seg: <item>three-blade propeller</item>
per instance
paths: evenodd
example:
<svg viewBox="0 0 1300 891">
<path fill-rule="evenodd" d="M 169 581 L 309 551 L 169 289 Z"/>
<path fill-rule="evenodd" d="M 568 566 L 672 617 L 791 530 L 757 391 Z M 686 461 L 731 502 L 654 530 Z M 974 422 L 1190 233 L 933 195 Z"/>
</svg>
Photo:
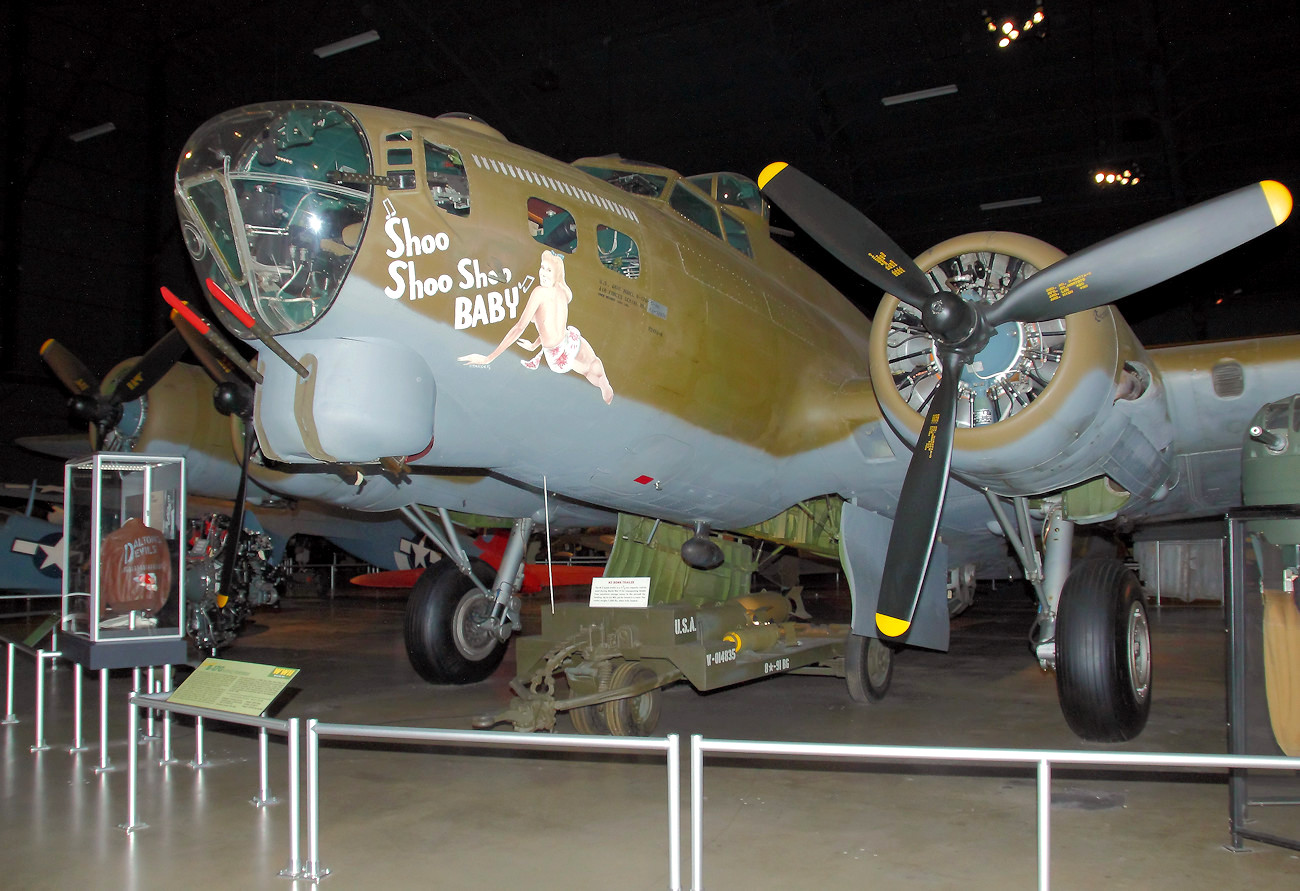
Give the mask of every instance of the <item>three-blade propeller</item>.
<svg viewBox="0 0 1300 891">
<path fill-rule="evenodd" d="M 769 164 L 757 181 L 766 194 L 829 252 L 866 279 L 921 312 L 922 323 L 934 341 L 942 370 L 938 388 L 922 419 L 920 435 L 901 490 L 888 548 L 876 616 L 877 629 L 887 638 L 903 639 L 911 624 L 937 534 L 949 473 L 956 422 L 959 378 L 962 366 L 977 355 L 998 326 L 1010 322 L 1039 322 L 1104 305 L 1168 279 L 1272 229 L 1288 217 L 1293 202 L 1288 190 L 1272 180 L 1254 184 L 1171 214 L 1087 247 L 1015 285 L 997 304 L 971 303 L 948 291 L 936 291 L 928 276 L 876 224 L 818 182 L 785 163 Z"/>
<path fill-rule="evenodd" d="M 124 404 L 139 398 L 160 380 L 185 351 L 187 343 L 175 330 L 162 338 L 105 391 L 101 383 L 73 353 L 54 339 L 47 340 L 40 349 L 40 356 L 55 375 L 72 394 L 69 405 L 75 415 L 93 426 L 93 447 L 96 451 L 102 446 L 106 433 L 121 420 Z"/>
</svg>

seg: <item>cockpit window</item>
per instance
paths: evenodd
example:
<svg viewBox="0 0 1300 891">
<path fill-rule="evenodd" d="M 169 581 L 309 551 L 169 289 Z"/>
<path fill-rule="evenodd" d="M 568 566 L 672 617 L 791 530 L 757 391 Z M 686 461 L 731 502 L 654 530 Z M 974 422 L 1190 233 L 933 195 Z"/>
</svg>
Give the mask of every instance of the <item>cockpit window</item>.
<svg viewBox="0 0 1300 891">
<path fill-rule="evenodd" d="M 656 174 L 634 171 L 583 165 L 575 165 L 580 169 L 629 193 L 653 198 L 661 195 L 668 181 L 668 177 Z"/>
<path fill-rule="evenodd" d="M 470 212 L 470 196 L 468 180 L 463 162 L 458 151 L 452 147 L 432 142 L 426 139 L 424 143 L 426 174 L 429 189 L 436 205 L 445 211 L 460 216 L 468 216 Z"/>
<path fill-rule="evenodd" d="M 370 153 L 358 124 L 340 107 L 327 104 L 275 103 L 238 109 L 210 120 L 189 139 L 178 167 L 176 195 L 187 247 L 200 278 L 212 278 L 276 334 L 298 331 L 318 319 L 334 300 L 352 263 L 369 209 L 372 174 Z M 410 145 L 389 147 L 410 153 Z"/>
<path fill-rule="evenodd" d="M 669 203 L 674 209 L 688 220 L 721 239 L 722 235 L 719 225 L 717 209 L 712 203 L 699 196 L 679 182 L 670 194 Z"/>
<path fill-rule="evenodd" d="M 578 240 L 577 224 L 572 214 L 563 208 L 536 197 L 529 197 L 527 207 L 530 232 L 535 239 L 546 246 L 571 254 L 577 248 Z"/>
<path fill-rule="evenodd" d="M 746 255 L 752 257 L 752 250 L 746 229 L 742 223 L 725 210 L 721 210 L 721 216 L 725 237 L 728 243 Z"/>
</svg>

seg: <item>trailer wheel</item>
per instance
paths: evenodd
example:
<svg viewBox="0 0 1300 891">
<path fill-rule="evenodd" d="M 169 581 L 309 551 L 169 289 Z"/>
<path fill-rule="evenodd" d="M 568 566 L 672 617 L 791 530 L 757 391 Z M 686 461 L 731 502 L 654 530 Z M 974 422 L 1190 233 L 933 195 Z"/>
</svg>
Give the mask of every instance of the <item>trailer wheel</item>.
<svg viewBox="0 0 1300 891">
<path fill-rule="evenodd" d="M 595 705 L 579 707 L 568 710 L 575 729 L 578 733 L 588 735 L 605 735 L 609 733 L 609 729 L 603 708 L 603 703 Z"/>
<path fill-rule="evenodd" d="M 498 639 L 483 623 L 490 615 L 493 600 L 446 559 L 426 570 L 415 584 L 407 603 L 404 625 L 404 637 L 409 660 L 419 675 L 430 683 L 464 685 L 484 680 L 494 672 L 503 659 L 507 643 Z M 470 567 L 478 578 L 490 584 L 494 571 L 481 560 L 473 560 Z"/>
<path fill-rule="evenodd" d="M 1145 726 L 1150 710 L 1152 666 L 1150 635 L 1143 591 L 1134 573 L 1117 560 L 1100 558 L 1081 561 L 1069 574 L 1061 594 L 1056 623 L 1056 675 L 1059 701 L 1068 725 L 1082 739 L 1099 742 L 1114 742 L 1134 739 Z"/>
<path fill-rule="evenodd" d="M 646 736 L 653 732 L 659 720 L 661 706 L 659 689 L 653 689 L 641 694 L 600 704 L 610 733 L 616 736 Z M 653 670 L 636 661 L 620 663 L 614 670 L 610 683 L 611 690 L 655 680 L 657 676 Z"/>
<path fill-rule="evenodd" d="M 845 647 L 845 662 L 847 686 L 851 698 L 857 702 L 879 702 L 886 695 L 892 680 L 894 650 L 878 638 L 850 634 Z"/>
</svg>

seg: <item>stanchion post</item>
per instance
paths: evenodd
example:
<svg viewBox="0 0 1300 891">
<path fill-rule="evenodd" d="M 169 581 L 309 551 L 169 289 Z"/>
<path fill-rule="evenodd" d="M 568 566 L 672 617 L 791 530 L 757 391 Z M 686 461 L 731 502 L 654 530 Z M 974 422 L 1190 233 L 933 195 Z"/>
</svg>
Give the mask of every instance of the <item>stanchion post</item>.
<svg viewBox="0 0 1300 891">
<path fill-rule="evenodd" d="M 668 734 L 666 738 L 667 750 L 669 841 L 669 859 L 670 891 L 680 891 L 681 887 L 680 797 L 680 759 L 679 736 L 675 734 Z"/>
<path fill-rule="evenodd" d="M 1051 789 L 1051 763 L 1047 758 L 1038 760 L 1037 777 L 1038 839 L 1038 888 L 1042 891 L 1048 891 L 1050 883 L 1050 841 Z"/>
<path fill-rule="evenodd" d="M 290 824 L 290 859 L 288 867 L 279 874 L 284 877 L 297 878 L 303 874 L 303 867 L 300 857 L 300 792 L 299 769 L 299 718 L 288 718 L 287 745 L 288 753 Z"/>
<path fill-rule="evenodd" d="M 174 762 L 171 756 L 171 733 L 173 720 L 170 711 L 164 712 L 162 737 L 163 741 L 163 753 L 158 765 L 163 766 Z M 164 666 L 163 686 L 169 692 L 172 688 L 172 666 L 169 664 Z"/>
<path fill-rule="evenodd" d="M 144 739 L 151 739 L 156 738 L 154 734 L 155 712 L 152 708 L 146 709 L 145 722 L 145 728 L 141 738 Z M 154 686 L 154 666 L 149 666 L 146 670 L 146 692 L 151 693 L 156 692 Z"/>
<path fill-rule="evenodd" d="M 19 723 L 19 719 L 15 715 L 13 707 L 14 658 L 15 644 L 10 641 L 7 646 L 7 672 L 5 716 L 0 723 L 5 725 Z"/>
<path fill-rule="evenodd" d="M 35 738 L 34 744 L 31 748 L 32 753 L 50 749 L 44 738 L 44 660 L 48 654 L 44 651 L 37 649 L 37 655 L 35 688 L 36 704 Z"/>
<path fill-rule="evenodd" d="M 322 867 L 319 854 L 319 738 L 316 732 L 317 719 L 308 719 L 306 727 L 307 751 L 308 803 L 307 809 L 308 823 L 308 857 L 303 876 L 312 882 L 319 881 L 329 874 L 329 870 Z"/>
<path fill-rule="evenodd" d="M 195 716 L 195 757 L 189 764 L 190 768 L 199 769 L 207 766 L 204 760 L 203 741 L 203 718 L 200 716 Z"/>
<path fill-rule="evenodd" d="M 268 730 L 264 727 L 259 729 L 259 790 L 251 802 L 254 806 L 263 807 L 279 803 L 279 799 L 272 796 L 269 789 L 268 748 Z"/>
<path fill-rule="evenodd" d="M 691 891 L 702 891 L 702 818 L 703 796 L 703 763 L 702 736 L 694 733 L 691 738 L 690 768 L 691 798 Z"/>
<path fill-rule="evenodd" d="M 72 746 L 68 750 L 69 755 L 88 750 L 88 746 L 83 744 L 83 669 L 81 663 L 75 661 L 74 666 L 74 738 Z"/>
<path fill-rule="evenodd" d="M 139 691 L 134 689 L 128 697 L 128 738 L 130 742 L 128 754 L 128 814 L 126 823 L 119 825 L 128 835 L 139 829 L 147 828 L 146 824 L 137 822 L 136 809 L 137 796 L 138 750 L 136 739 L 139 729 L 139 708 L 134 700 Z M 135 669 L 133 687 L 138 685 L 138 669 Z"/>
<path fill-rule="evenodd" d="M 100 764 L 94 769 L 95 773 L 101 774 L 114 769 L 111 765 L 108 754 L 108 701 L 109 673 L 108 669 L 100 669 Z"/>
</svg>

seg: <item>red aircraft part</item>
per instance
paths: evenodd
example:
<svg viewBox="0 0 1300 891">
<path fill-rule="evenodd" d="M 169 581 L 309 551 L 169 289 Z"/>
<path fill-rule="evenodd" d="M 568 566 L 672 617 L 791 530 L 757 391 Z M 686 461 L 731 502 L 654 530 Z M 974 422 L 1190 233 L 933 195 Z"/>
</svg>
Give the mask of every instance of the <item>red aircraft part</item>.
<svg viewBox="0 0 1300 891">
<path fill-rule="evenodd" d="M 545 564 L 525 564 L 521 593 L 537 593 L 544 590 L 553 582 L 556 587 L 589 584 L 591 580 L 603 575 L 603 566 L 557 564 L 549 567 Z M 368 587 L 411 588 L 423 572 L 424 568 L 386 571 L 361 575 L 352 580 L 354 584 Z M 495 569 L 499 567 L 505 549 L 507 537 L 503 535 L 479 537 L 474 543 L 478 550 L 478 557 Z"/>
</svg>

